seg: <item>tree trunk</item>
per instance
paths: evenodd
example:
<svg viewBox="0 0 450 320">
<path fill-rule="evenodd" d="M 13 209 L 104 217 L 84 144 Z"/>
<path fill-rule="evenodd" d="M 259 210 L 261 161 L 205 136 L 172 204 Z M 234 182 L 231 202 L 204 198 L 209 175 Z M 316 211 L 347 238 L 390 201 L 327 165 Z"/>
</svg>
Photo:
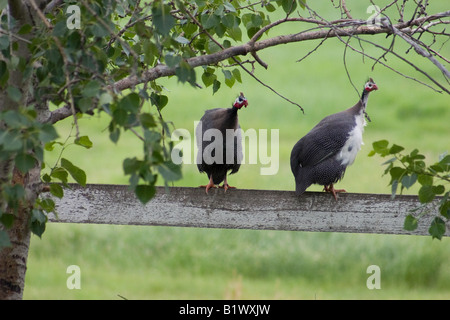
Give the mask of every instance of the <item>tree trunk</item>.
<svg viewBox="0 0 450 320">
<path fill-rule="evenodd" d="M 37 190 L 36 186 L 39 186 L 40 180 L 39 171 L 40 173 L 40 166 L 33 169 L 25 175 L 14 169 L 12 180 L 13 184 L 22 184 L 27 193 L 27 201 L 19 208 L 15 214 L 15 219 L 12 227 L 7 230 L 12 247 L 7 247 L 0 250 L 0 300 L 15 300 L 22 299 L 23 295 L 29 245 L 30 243 L 30 233 L 29 220 L 31 216 L 31 210 L 38 194 L 32 190 Z"/>
<path fill-rule="evenodd" d="M 4 248 L 0 251 L 0 300 L 17 300 L 22 299 L 23 294 L 28 253 L 30 238 L 30 229 L 28 225 L 30 214 L 30 208 L 21 208 L 16 216 L 14 224 L 8 231 L 9 236 L 12 246 Z"/>
<path fill-rule="evenodd" d="M 1 185 L 4 183 L 21 184 L 24 188 L 26 196 L 26 200 L 21 205 L 16 212 L 12 212 L 1 196 L 0 199 L 0 212 L 12 213 L 15 217 L 13 225 L 7 231 L 12 246 L 0 249 L 0 300 L 13 300 L 22 299 L 23 295 L 28 252 L 30 241 L 30 222 L 31 213 L 34 204 L 40 191 L 40 176 L 41 164 L 39 163 L 25 175 L 14 169 L 14 157 L 11 158 L 0 161 L 0 197 L 1 195 Z M 16 33 L 19 29 L 25 25 L 34 25 L 40 22 L 39 18 L 30 1 L 8 0 L 8 6 L 9 12 L 5 13 L 11 16 L 16 22 L 13 32 Z M 22 101 L 19 103 L 12 101 L 5 90 L 0 91 L 0 111 L 11 110 L 16 110 L 22 105 L 27 105 L 27 102 L 33 99 L 24 88 L 27 88 L 30 80 L 24 80 L 22 72 L 12 71 L 8 80 L 8 85 L 18 88 L 22 88 L 23 92 Z M 17 41 L 18 48 L 16 54 L 26 61 L 30 61 L 30 54 L 27 45 L 24 41 Z M 41 7 L 46 4 L 50 0 L 35 0 L 34 3 Z M 28 40 L 33 37 L 31 33 L 21 37 Z M 6 123 L 0 123 L 1 128 L 6 128 Z M 4 230 L 4 228 L 0 223 L 0 228 Z M 13 20 L 8 17 L 9 21 Z M 12 42 L 16 42 L 15 38 Z"/>
</svg>

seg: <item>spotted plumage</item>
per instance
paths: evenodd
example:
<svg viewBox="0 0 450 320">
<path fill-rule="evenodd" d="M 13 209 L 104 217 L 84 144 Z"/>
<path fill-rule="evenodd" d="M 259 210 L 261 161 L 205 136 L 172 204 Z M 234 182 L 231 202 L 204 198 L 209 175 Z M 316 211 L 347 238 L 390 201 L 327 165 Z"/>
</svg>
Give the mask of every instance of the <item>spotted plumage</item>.
<svg viewBox="0 0 450 320">
<path fill-rule="evenodd" d="M 292 150 L 290 159 L 292 172 L 295 178 L 296 192 L 300 196 L 311 184 L 316 184 L 323 185 L 325 191 L 331 192 L 337 200 L 336 192 L 345 192 L 345 190 L 336 190 L 333 185 L 339 181 L 344 175 L 346 168 L 353 163 L 362 144 L 362 135 L 364 130 L 366 113 L 367 100 L 370 92 L 379 89 L 371 78 L 365 85 L 361 98 L 353 107 L 338 113 L 330 115 L 321 120 L 317 125 L 295 144 Z"/>
<path fill-rule="evenodd" d="M 209 179 L 209 183 L 205 186 L 207 194 L 210 188 L 224 182 L 223 186 L 225 190 L 232 187 L 228 186 L 227 177 L 228 171 L 231 174 L 238 172 L 243 157 L 242 150 L 240 127 L 238 117 L 238 110 L 244 106 L 247 107 L 248 103 L 242 92 L 239 97 L 236 99 L 231 108 L 218 108 L 206 110 L 199 123 L 196 129 L 196 139 L 198 148 L 197 161 L 198 170 L 202 173 L 205 172 Z"/>
</svg>

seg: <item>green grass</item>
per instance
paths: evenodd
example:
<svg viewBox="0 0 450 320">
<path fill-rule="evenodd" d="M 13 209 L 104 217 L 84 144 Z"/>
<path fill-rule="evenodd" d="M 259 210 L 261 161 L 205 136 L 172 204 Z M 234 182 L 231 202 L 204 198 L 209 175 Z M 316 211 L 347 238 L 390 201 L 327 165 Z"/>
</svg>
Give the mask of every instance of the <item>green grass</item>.
<svg viewBox="0 0 450 320">
<path fill-rule="evenodd" d="M 29 257 L 24 299 L 120 299 L 119 295 L 129 299 L 221 299 L 225 298 L 266 299 L 448 299 L 450 295 L 450 271 L 449 238 L 438 242 L 430 237 L 293 232 L 122 226 L 49 224 L 42 240 L 33 235 Z M 283 100 L 242 72 L 243 84 L 238 83 L 231 89 L 224 85 L 214 96 L 211 88 L 200 89 L 178 84 L 174 78 L 163 81 L 169 101 L 163 112 L 165 120 L 173 121 L 175 128 L 185 128 L 194 133 L 194 121 L 199 120 L 206 108 L 229 107 L 241 90 L 249 100 L 249 107 L 239 112 L 242 129 L 279 129 L 280 168 L 275 176 L 262 176 L 259 171 L 262 164 L 244 164 L 238 173 L 229 178 L 230 184 L 242 188 L 294 190 L 294 183 L 289 164 L 289 155 L 294 143 L 325 116 L 352 106 L 359 98 L 348 81 L 342 61 L 343 47 L 337 39 L 330 39 L 311 56 L 301 63 L 294 62 L 316 46 L 315 42 L 288 45 L 259 52 L 260 57 L 270 65 L 267 71 L 257 65 L 255 73 L 260 79 L 288 98 L 299 103 L 305 110 L 305 115 L 295 106 Z M 450 149 L 448 120 L 450 116 L 449 99 L 378 65 L 372 72 L 372 62 L 348 51 L 347 63 L 353 81 L 360 90 L 368 76 L 372 76 L 380 89 L 371 94 L 367 110 L 372 120 L 365 129 L 364 138 L 365 143 L 356 160 L 338 186 L 350 192 L 389 193 L 389 178 L 382 176 L 384 159 L 367 156 L 374 141 L 385 139 L 406 147 L 407 151 L 417 148 L 427 156 L 428 163 L 435 162 L 440 154 Z M 117 146 L 108 140 L 107 118 L 96 116 L 79 119 L 81 133 L 88 135 L 95 145 L 90 151 L 71 145 L 63 155 L 86 171 L 89 183 L 128 183 L 122 169 L 123 158 L 141 155 L 140 142 L 130 133 L 123 134 Z M 199 174 L 195 165 L 183 165 L 183 180 L 175 182 L 175 186 L 196 186 L 206 183 L 206 176 Z M 81 290 L 68 290 L 66 268 L 73 263 L 81 267 Z M 381 267 L 381 290 L 368 290 L 366 268 L 373 264 Z M 408 54 L 430 74 L 440 77 L 428 60 Z M 62 139 L 66 138 L 70 130 L 71 118 L 57 125 Z M 272 33 L 295 32 L 296 24 L 282 25 Z M 414 71 L 388 56 L 398 69 L 410 74 Z M 48 165 L 52 165 L 58 154 L 58 149 L 45 155 Z M 379 56 L 379 52 L 366 47 L 367 53 Z M 413 195 L 417 188 L 404 192 Z M 308 190 L 322 190 L 317 185 Z"/>
<path fill-rule="evenodd" d="M 118 295 L 131 299 L 217 299 L 230 298 L 253 299 L 290 299 L 429 298 L 444 299 L 449 297 L 450 274 L 449 270 L 448 239 L 442 243 L 423 237 L 323 233 L 306 233 L 275 231 L 220 230 L 157 227 L 70 225 L 59 225 L 51 224 L 42 241 L 33 238 L 26 283 L 25 298 L 73 299 L 119 299 Z M 67 265 L 78 264 L 81 269 L 81 290 L 66 289 Z M 367 267 L 374 264 L 381 268 L 381 290 L 367 290 Z"/>
</svg>

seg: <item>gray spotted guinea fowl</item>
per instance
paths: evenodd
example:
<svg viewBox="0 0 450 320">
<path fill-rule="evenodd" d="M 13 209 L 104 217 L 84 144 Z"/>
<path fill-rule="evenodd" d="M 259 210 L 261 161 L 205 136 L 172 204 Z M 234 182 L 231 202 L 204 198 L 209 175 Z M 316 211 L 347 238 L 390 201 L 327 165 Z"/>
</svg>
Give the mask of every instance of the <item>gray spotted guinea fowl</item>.
<svg viewBox="0 0 450 320">
<path fill-rule="evenodd" d="M 243 106 L 248 107 L 248 102 L 241 91 L 239 98 L 236 99 L 231 108 L 218 108 L 207 110 L 205 112 L 196 128 L 196 139 L 198 148 L 197 161 L 198 170 L 201 173 L 205 172 L 209 178 L 209 182 L 205 187 L 206 194 L 210 188 L 220 184 L 223 180 L 223 187 L 225 191 L 230 188 L 235 188 L 228 185 L 227 174 L 231 170 L 230 174 L 238 172 L 243 155 L 242 150 L 240 127 L 238 119 L 238 112 Z M 229 130 L 233 134 L 226 134 Z M 221 140 L 216 136 L 220 136 Z"/>
<path fill-rule="evenodd" d="M 295 144 L 292 150 L 290 159 L 292 172 L 295 178 L 296 190 L 297 195 L 303 194 L 308 187 L 313 184 L 323 185 L 326 192 L 331 192 L 337 201 L 337 192 L 346 192 L 342 189 L 338 190 L 334 189 L 334 184 L 338 182 L 343 176 L 347 167 L 353 163 L 358 152 L 361 148 L 362 142 L 362 135 L 366 124 L 365 117 L 367 117 L 366 109 L 368 97 L 370 92 L 379 89 L 371 77 L 365 84 L 360 100 L 352 107 L 341 112 L 330 115 L 321 120 L 318 124 Z"/>
</svg>

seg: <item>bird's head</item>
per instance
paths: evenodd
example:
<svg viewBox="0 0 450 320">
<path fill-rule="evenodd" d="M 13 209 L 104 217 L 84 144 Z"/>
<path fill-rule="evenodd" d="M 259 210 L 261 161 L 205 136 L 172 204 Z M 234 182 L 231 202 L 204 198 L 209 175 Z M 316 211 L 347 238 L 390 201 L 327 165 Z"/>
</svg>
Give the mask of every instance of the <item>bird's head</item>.
<svg viewBox="0 0 450 320">
<path fill-rule="evenodd" d="M 237 98 L 233 104 L 233 108 L 234 107 L 238 109 L 239 109 L 243 106 L 247 107 L 248 106 L 248 102 L 246 98 L 244 96 L 242 92 L 241 92 L 239 97 Z"/>
<path fill-rule="evenodd" d="M 366 82 L 364 89 L 366 92 L 370 92 L 376 90 L 378 90 L 378 88 L 376 84 L 375 83 L 372 78 L 368 78 L 370 79 Z"/>
</svg>

